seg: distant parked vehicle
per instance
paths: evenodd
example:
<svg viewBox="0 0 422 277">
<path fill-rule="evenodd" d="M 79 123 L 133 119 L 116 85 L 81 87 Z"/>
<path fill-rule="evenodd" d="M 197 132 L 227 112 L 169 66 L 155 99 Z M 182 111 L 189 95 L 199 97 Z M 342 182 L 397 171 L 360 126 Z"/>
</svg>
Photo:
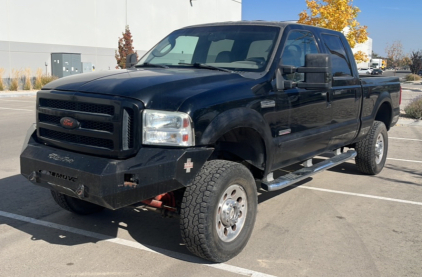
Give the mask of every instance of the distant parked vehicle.
<svg viewBox="0 0 422 277">
<path fill-rule="evenodd" d="M 373 71 L 372 69 L 371 75 L 382 75 L 383 73 L 384 72 L 380 69 L 374 69 Z"/>
<path fill-rule="evenodd" d="M 386 69 L 387 61 L 385 59 L 381 59 L 377 58 L 375 59 L 371 59 L 371 60 L 370 64 L 375 68 L 381 69 L 384 70 Z"/>
<path fill-rule="evenodd" d="M 418 75 L 421 76 L 422 76 L 422 70 L 419 70 Z"/>
<path fill-rule="evenodd" d="M 369 74 L 367 75 L 371 74 L 371 72 L 368 68 L 360 68 L 362 69 L 358 69 L 358 74 Z"/>
</svg>

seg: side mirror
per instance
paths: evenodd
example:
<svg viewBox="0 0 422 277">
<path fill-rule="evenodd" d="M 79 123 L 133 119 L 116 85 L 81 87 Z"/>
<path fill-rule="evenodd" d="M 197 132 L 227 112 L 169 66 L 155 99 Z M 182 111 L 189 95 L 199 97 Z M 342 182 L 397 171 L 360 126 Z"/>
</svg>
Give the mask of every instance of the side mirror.
<svg viewBox="0 0 422 277">
<path fill-rule="evenodd" d="M 331 76 L 331 56 L 328 54 L 307 54 L 305 57 L 305 67 L 299 68 L 298 71 L 300 73 L 305 73 L 305 79 L 303 83 L 298 83 L 298 87 L 303 88 L 311 88 L 309 89 L 318 88 L 323 88 L 327 89 L 331 88 L 332 79 Z"/>
<path fill-rule="evenodd" d="M 131 53 L 133 54 L 129 54 L 126 58 L 126 68 L 130 68 L 131 67 L 137 63 L 137 54 L 135 53 Z"/>
<path fill-rule="evenodd" d="M 297 68 L 292 66 L 288 66 L 280 65 L 276 73 L 276 84 L 277 90 L 282 90 L 296 87 L 308 89 L 330 89 L 332 81 L 331 74 L 331 59 L 330 55 L 326 54 L 307 54 L 305 57 L 305 66 Z M 304 73 L 305 77 L 303 82 L 295 82 L 284 79 L 282 75 L 285 74 L 291 74 L 296 72 Z"/>
</svg>

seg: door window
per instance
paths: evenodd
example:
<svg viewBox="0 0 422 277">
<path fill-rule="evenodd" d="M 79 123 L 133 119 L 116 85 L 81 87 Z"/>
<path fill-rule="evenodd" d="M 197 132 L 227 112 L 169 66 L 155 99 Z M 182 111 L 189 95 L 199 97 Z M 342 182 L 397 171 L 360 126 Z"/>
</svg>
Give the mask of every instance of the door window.
<svg viewBox="0 0 422 277">
<path fill-rule="evenodd" d="M 297 67 L 305 66 L 305 55 L 312 53 L 319 53 L 317 45 L 314 37 L 311 32 L 305 31 L 293 31 L 289 33 L 283 52 L 281 59 L 283 65 L 289 65 Z M 291 74 L 287 74 L 285 79 L 296 81 L 304 81 L 304 73 L 295 73 Z"/>
<path fill-rule="evenodd" d="M 332 73 L 333 77 L 340 76 L 352 76 L 350 64 L 348 59 L 346 53 L 344 46 L 339 36 L 334 35 L 322 34 L 323 40 L 326 47 L 329 51 L 331 55 Z"/>
</svg>

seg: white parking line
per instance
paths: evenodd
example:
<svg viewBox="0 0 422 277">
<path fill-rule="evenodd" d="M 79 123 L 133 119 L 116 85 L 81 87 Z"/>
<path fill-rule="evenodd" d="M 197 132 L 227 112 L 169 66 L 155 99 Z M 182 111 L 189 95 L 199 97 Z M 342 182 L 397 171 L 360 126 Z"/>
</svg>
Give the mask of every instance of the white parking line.
<svg viewBox="0 0 422 277">
<path fill-rule="evenodd" d="M 414 141 L 418 141 L 422 142 L 422 139 L 415 139 L 403 138 L 393 137 L 389 137 L 389 139 L 404 140 Z"/>
<path fill-rule="evenodd" d="M 355 193 L 326 189 L 319 188 L 306 186 L 297 186 L 297 188 L 300 188 L 314 190 L 320 191 L 333 193 L 340 194 L 356 196 L 368 198 L 383 200 L 389 201 L 402 203 L 409 204 L 418 205 L 422 206 L 422 202 L 411 201 L 398 199 L 392 198 L 383 197 L 371 195 Z"/>
<path fill-rule="evenodd" d="M 387 160 L 391 160 L 400 161 L 409 162 L 418 163 L 422 163 L 422 161 L 411 160 L 401 159 L 391 158 L 387 158 Z"/>
<path fill-rule="evenodd" d="M 224 263 L 216 264 L 211 264 L 201 263 L 204 262 L 200 258 L 164 249 L 156 248 L 156 251 L 148 247 L 137 242 L 114 237 L 101 234 L 76 228 L 58 224 L 36 219 L 11 213 L 0 211 L 0 216 L 9 218 L 29 223 L 42 226 L 72 233 L 84 236 L 125 246 L 137 249 L 162 255 L 166 255 L 183 261 L 199 263 L 204 266 L 210 267 L 237 274 L 246 276 L 259 277 L 275 277 L 274 275 L 270 275 L 263 273 L 230 265 Z"/>
<path fill-rule="evenodd" d="M 8 108 L 0 107 L 0 109 L 10 110 L 23 111 L 28 111 L 32 112 L 35 110 L 24 109 L 20 109 Z"/>
</svg>

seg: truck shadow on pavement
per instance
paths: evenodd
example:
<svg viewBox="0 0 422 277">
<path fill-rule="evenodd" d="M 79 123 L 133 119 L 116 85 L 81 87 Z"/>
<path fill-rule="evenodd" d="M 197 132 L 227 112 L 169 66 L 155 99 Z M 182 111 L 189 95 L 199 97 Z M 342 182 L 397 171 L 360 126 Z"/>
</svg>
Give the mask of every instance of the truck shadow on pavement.
<svg viewBox="0 0 422 277">
<path fill-rule="evenodd" d="M 192 255 L 184 245 L 180 234 L 178 218 L 164 218 L 158 213 L 133 207 L 127 207 L 115 211 L 109 210 L 86 216 L 75 215 L 60 208 L 54 201 L 48 189 L 35 186 L 19 175 L 0 179 L 0 212 L 8 213 L 62 225 L 112 237 L 117 237 L 128 240 L 133 240 L 154 251 L 181 260 L 203 264 L 208 262 Z M 98 242 L 102 240 L 54 228 L 50 228 L 3 216 L 0 213 L 0 226 L 4 224 L 30 235 L 32 241 L 42 240 L 52 244 L 71 246 Z"/>
<path fill-rule="evenodd" d="M 414 169 L 409 168 L 400 166 L 395 166 L 390 164 L 386 164 L 383 171 L 379 174 L 374 176 L 364 174 L 358 171 L 356 165 L 352 162 L 348 162 L 341 164 L 330 169 L 328 171 L 345 174 L 354 175 L 359 175 L 363 177 L 369 177 L 402 184 L 409 185 L 418 186 L 422 186 L 422 171 L 418 171 Z M 386 176 L 385 171 L 386 169 L 391 170 L 397 171 L 403 174 L 403 173 L 421 180 L 417 182 L 413 182 L 405 181 L 403 179 L 384 177 Z"/>
<path fill-rule="evenodd" d="M 399 183 L 407 184 L 422 187 L 422 172 L 420 169 L 419 171 L 409 168 L 401 166 L 396 166 L 389 164 L 384 166 L 387 168 L 391 170 L 397 171 L 401 173 L 405 173 L 414 178 L 418 179 L 418 181 L 416 182 L 410 182 L 397 179 L 386 178 L 381 176 L 376 176 L 379 178 L 385 180 L 393 181 Z"/>
<path fill-rule="evenodd" d="M 143 210 L 138 207 L 128 207 L 113 211 L 107 209 L 99 213 L 83 216 L 77 215 L 64 210 L 55 203 L 48 189 L 35 186 L 20 175 L 0 179 L 0 225 L 7 225 L 29 235 L 32 242 L 41 240 L 54 245 L 72 246 L 86 244 L 94 244 L 103 240 L 81 235 L 70 231 L 74 228 L 114 238 L 117 237 L 131 241 L 135 241 L 152 250 L 169 257 L 194 263 L 205 264 L 211 263 L 192 255 L 184 246 L 179 227 L 179 217 L 163 218 L 159 213 Z M 261 203 L 289 191 L 302 184 L 309 182 L 313 178 L 308 178 L 294 185 L 278 191 L 272 192 L 259 191 L 258 202 Z M 30 223 L 14 218 L 13 215 L 23 216 L 30 219 L 35 219 L 45 222 L 62 225 L 71 228 L 62 230 L 53 227 L 51 228 Z M 12 214 L 12 218 L 2 215 L 1 211 Z"/>
</svg>

